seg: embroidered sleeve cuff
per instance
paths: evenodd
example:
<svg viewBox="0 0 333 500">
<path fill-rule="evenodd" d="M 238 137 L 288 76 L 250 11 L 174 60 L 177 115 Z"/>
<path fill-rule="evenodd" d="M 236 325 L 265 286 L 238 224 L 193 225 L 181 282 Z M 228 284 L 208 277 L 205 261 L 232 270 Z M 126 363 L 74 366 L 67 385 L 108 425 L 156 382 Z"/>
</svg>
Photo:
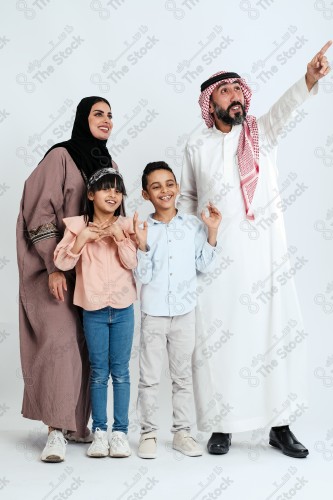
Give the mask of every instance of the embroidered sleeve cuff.
<svg viewBox="0 0 333 500">
<path fill-rule="evenodd" d="M 39 242 L 43 240 L 46 240 L 52 238 L 59 238 L 59 232 L 56 226 L 53 222 L 49 222 L 49 223 L 44 224 L 35 229 L 31 229 L 28 231 L 29 237 L 31 241 L 34 245 Z"/>
</svg>

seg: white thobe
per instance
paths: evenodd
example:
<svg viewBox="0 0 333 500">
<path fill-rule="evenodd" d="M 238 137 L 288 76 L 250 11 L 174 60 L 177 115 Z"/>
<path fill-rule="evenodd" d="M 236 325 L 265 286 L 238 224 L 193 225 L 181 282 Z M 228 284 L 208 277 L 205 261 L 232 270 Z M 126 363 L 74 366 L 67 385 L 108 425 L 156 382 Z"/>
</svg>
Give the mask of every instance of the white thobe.
<svg viewBox="0 0 333 500">
<path fill-rule="evenodd" d="M 189 140 L 186 146 L 181 181 L 180 210 L 198 215 L 210 200 L 223 214 L 218 236 L 220 252 L 211 272 L 198 277 L 196 327 L 196 346 L 193 358 L 193 380 L 198 430 L 210 432 L 237 432 L 291 423 L 306 405 L 306 341 L 309 333 L 304 330 L 293 277 L 307 263 L 300 249 L 287 244 L 280 196 L 277 182 L 276 147 L 278 139 L 286 130 L 282 127 L 291 119 L 301 120 L 300 111 L 294 112 L 311 94 L 317 92 L 317 84 L 309 94 L 304 77 L 285 93 L 269 111 L 257 120 L 259 135 L 259 177 L 252 204 L 256 220 L 246 220 L 237 161 L 237 148 L 242 125 L 233 126 L 231 131 L 225 134 L 214 127 L 195 134 Z M 284 184 L 302 190 L 302 185 L 297 186 L 297 174 L 290 171 Z"/>
</svg>

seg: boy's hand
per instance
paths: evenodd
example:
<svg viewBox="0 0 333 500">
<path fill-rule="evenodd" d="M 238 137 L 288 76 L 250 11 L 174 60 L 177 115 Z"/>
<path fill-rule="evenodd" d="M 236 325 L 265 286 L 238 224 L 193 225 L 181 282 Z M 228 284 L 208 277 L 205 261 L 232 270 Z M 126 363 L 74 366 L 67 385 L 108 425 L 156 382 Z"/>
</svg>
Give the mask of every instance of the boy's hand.
<svg viewBox="0 0 333 500">
<path fill-rule="evenodd" d="M 133 218 L 133 228 L 136 236 L 136 240 L 139 248 L 141 251 L 146 252 L 147 250 L 147 239 L 148 225 L 146 221 L 143 222 L 143 229 L 138 226 L 142 223 L 138 221 L 138 214 L 139 213 L 135 212 Z"/>
<path fill-rule="evenodd" d="M 211 229 L 215 229 L 217 230 L 221 222 L 222 218 L 222 216 L 218 209 L 210 202 L 207 206 L 209 213 L 209 217 L 206 216 L 204 210 L 201 213 L 201 217 L 206 226 Z"/>
</svg>

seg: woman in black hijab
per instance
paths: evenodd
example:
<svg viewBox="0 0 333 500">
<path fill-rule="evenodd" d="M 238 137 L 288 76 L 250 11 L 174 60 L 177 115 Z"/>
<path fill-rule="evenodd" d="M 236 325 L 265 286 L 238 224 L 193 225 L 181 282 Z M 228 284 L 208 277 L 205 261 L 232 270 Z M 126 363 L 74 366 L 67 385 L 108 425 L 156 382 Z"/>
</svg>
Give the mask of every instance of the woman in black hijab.
<svg viewBox="0 0 333 500">
<path fill-rule="evenodd" d="M 57 143 L 48 150 L 44 157 L 51 151 L 56 148 L 62 147 L 66 149 L 79 169 L 85 181 L 97 170 L 101 168 L 114 167 L 110 154 L 106 146 L 106 143 L 112 129 L 112 116 L 110 104 L 106 99 L 96 96 L 90 96 L 82 99 L 77 107 L 76 115 L 70 140 L 61 143 Z M 101 126 L 105 125 L 103 118 L 109 117 L 107 124 L 108 129 L 103 132 L 99 126 L 100 135 L 93 122 L 95 116 L 97 118 L 101 117 Z M 104 108 L 105 115 L 101 114 L 104 111 L 99 108 Z"/>
<path fill-rule="evenodd" d="M 116 167 L 105 145 L 112 129 L 111 109 L 107 100 L 101 97 L 93 96 L 82 99 L 77 108 L 71 139 L 53 146 L 25 182 L 17 226 L 17 250 L 20 284 L 19 317 L 21 362 L 24 381 L 24 393 L 22 409 L 23 416 L 30 419 L 43 421 L 49 428 L 49 435 L 41 457 L 42 461 L 57 462 L 64 460 L 66 447 L 63 429 L 69 431 L 66 437 L 85 442 L 91 442 L 87 425 L 90 415 L 89 386 L 89 363 L 79 313 L 73 304 L 74 276 L 71 272 L 61 273 L 55 266 L 53 260 L 54 250 L 64 231 L 63 218 L 80 214 L 80 207 L 86 181 L 94 171 L 102 167 Z"/>
</svg>

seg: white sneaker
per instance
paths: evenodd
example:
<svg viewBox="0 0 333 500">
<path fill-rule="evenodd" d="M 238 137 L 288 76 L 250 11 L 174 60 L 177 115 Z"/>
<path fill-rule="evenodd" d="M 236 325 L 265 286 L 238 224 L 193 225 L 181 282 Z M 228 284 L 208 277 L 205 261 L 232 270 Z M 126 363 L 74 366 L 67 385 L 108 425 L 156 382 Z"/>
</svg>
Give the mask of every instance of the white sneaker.
<svg viewBox="0 0 333 500">
<path fill-rule="evenodd" d="M 41 460 L 45 462 L 60 462 L 64 461 L 66 450 L 66 446 L 67 442 L 64 437 L 61 431 L 57 430 L 53 430 L 53 431 L 49 433 L 46 445 L 43 450 L 41 456 Z"/>
<path fill-rule="evenodd" d="M 113 431 L 110 438 L 110 457 L 114 457 L 118 458 L 127 457 L 131 455 L 131 450 L 129 445 L 127 436 L 124 432 L 118 431 Z"/>
<path fill-rule="evenodd" d="M 87 451 L 87 455 L 90 457 L 99 458 L 103 457 L 107 457 L 109 453 L 109 446 L 107 436 L 107 431 L 99 430 L 101 429 L 97 428 L 93 434 L 93 441 L 91 445 L 89 447 Z"/>
<path fill-rule="evenodd" d="M 138 451 L 138 455 L 140 458 L 147 459 L 155 459 L 157 456 L 157 437 L 155 431 L 152 431 L 147 433 L 141 434 Z"/>
<path fill-rule="evenodd" d="M 203 450 L 194 438 L 190 434 L 190 433 L 184 430 L 180 430 L 174 434 L 172 448 L 186 455 L 191 457 L 200 456 L 203 454 Z"/>
</svg>

